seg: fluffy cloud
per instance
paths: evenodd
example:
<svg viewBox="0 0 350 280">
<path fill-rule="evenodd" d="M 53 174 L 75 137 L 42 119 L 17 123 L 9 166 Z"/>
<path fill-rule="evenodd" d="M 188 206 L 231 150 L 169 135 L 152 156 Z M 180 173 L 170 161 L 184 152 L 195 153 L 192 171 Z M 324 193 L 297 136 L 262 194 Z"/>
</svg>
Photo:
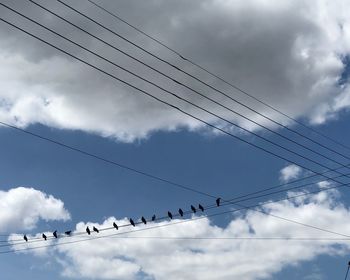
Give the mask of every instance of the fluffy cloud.
<svg viewBox="0 0 350 280">
<path fill-rule="evenodd" d="M 263 213 L 250 210 L 245 214 L 234 214 L 226 227 L 215 226 L 210 219 L 206 217 L 194 221 L 177 224 L 178 220 L 166 221 L 155 224 L 139 225 L 136 230 L 148 228 L 148 231 L 141 231 L 130 234 L 119 234 L 130 230 L 130 228 L 122 228 L 118 231 L 103 231 L 94 236 L 100 237 L 117 233 L 119 235 L 56 247 L 48 248 L 46 257 L 52 255 L 63 267 L 63 275 L 70 278 L 99 279 L 137 279 L 141 276 L 145 279 L 243 279 L 248 280 L 268 278 L 285 267 L 305 261 L 309 261 L 322 254 L 346 254 L 350 249 L 348 241 L 332 240 L 327 241 L 265 240 L 194 240 L 176 238 L 215 237 L 219 238 L 232 237 L 307 237 L 312 238 L 329 237 L 333 238 L 338 236 L 293 224 Z M 350 218 L 350 211 L 338 201 L 339 192 L 333 190 L 288 201 L 266 204 L 261 210 L 274 215 L 295 220 L 299 222 L 316 226 L 332 231 L 342 233 L 349 232 L 350 226 L 347 222 Z M 87 225 L 101 228 L 110 227 L 115 218 L 111 217 L 101 224 L 95 223 L 77 223 L 76 231 L 84 231 Z M 87 239 L 85 235 L 57 241 L 62 243 L 68 241 Z M 123 219 L 116 222 L 120 224 L 128 223 L 127 219 Z M 300 193 L 288 193 L 292 196 Z M 155 225 L 162 226 L 149 229 Z M 164 237 L 174 239 L 160 239 Z"/>
<path fill-rule="evenodd" d="M 315 125 L 337 117 L 338 112 L 349 107 L 349 92 L 347 80 L 344 76 L 350 48 L 350 22 L 346 12 L 350 4 L 345 0 L 321 0 L 311 4 L 302 0 L 288 2 L 251 0 L 243 1 L 210 0 L 190 2 L 183 0 L 177 2 L 165 1 L 129 1 L 121 3 L 104 3 L 111 12 L 117 10 L 127 19 L 142 27 L 145 31 L 155 35 L 189 57 L 294 117 L 306 117 Z M 151 100 L 108 78 L 19 33 L 2 23 L 0 27 L 1 36 L 0 43 L 0 119 L 23 127 L 36 123 L 58 128 L 81 130 L 126 141 L 147 137 L 153 131 L 163 130 L 167 131 L 185 127 L 191 130 L 202 128 L 199 123 L 163 105 Z M 69 36 L 138 73 L 223 116 L 248 128 L 255 129 L 253 125 L 187 91 L 117 53 L 46 14 L 28 2 L 6 1 L 11 5 L 49 26 Z M 286 124 L 285 119 L 247 98 L 232 92 L 230 88 L 195 70 L 187 64 L 181 64 L 175 56 L 110 18 L 97 12 L 95 7 L 74 3 L 79 8 L 121 32 L 171 62 L 181 66 L 246 103 Z M 43 3 L 103 37 L 139 58 L 143 59 L 200 91 L 266 125 L 272 125 L 257 115 L 244 109 L 164 65 L 155 62 L 149 57 L 113 38 L 104 31 L 84 22 L 57 3 Z M 16 22 L 113 73 L 211 122 L 218 120 L 188 106 L 150 86 L 96 59 L 30 24 L 21 20 L 16 15 Z M 14 16 L 2 7 L 3 17 L 13 21 Z"/>
<path fill-rule="evenodd" d="M 300 177 L 301 173 L 302 173 L 302 169 L 300 167 L 293 164 L 291 165 L 289 165 L 280 170 L 280 180 L 283 182 L 287 182 L 290 180 L 295 179 L 299 177 Z"/>
<path fill-rule="evenodd" d="M 0 223 L 1 225 L 0 232 L 7 232 L 19 230 L 29 230 L 34 229 L 40 219 L 47 221 L 57 220 L 61 220 L 65 221 L 70 219 L 70 213 L 64 208 L 64 204 L 62 201 L 33 188 L 17 187 L 19 188 L 13 188 L 7 191 L 0 191 Z"/>
</svg>

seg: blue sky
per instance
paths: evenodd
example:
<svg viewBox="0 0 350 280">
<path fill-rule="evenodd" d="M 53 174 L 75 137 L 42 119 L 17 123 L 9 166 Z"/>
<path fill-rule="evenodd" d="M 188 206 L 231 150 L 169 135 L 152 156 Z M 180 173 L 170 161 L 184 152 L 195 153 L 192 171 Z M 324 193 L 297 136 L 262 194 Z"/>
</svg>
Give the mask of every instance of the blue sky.
<svg viewBox="0 0 350 280">
<path fill-rule="evenodd" d="M 17 186 L 30 186 L 63 200 L 73 219 L 67 222 L 40 222 L 34 232 L 71 229 L 78 221 L 89 221 L 100 222 L 106 217 L 139 217 L 143 215 L 149 217 L 154 213 L 165 214 L 168 209 L 187 208 L 191 203 L 201 202 L 205 204 L 211 204 L 210 199 L 189 192 L 178 190 L 168 186 L 103 163 L 8 129 L 1 129 L 1 143 L 2 149 L 1 166 L 2 174 L 0 179 L 1 189 L 5 190 Z M 257 150 L 226 137 L 209 137 L 201 134 L 182 131 L 175 133 L 157 133 L 147 140 L 132 144 L 124 144 L 83 133 L 62 131 L 33 125 L 30 130 L 84 149 L 175 181 L 198 187 L 205 192 L 219 194 L 223 197 L 230 197 L 278 184 L 279 170 L 287 164 L 266 155 L 256 156 Z M 2 256 L 2 269 L 9 279 L 18 279 L 30 273 L 32 278 L 43 279 L 61 279 L 59 266 L 50 258 L 16 254 Z M 343 277 L 348 256 L 322 256 L 301 264 L 288 266 L 280 272 L 268 279 L 292 279 L 305 277 L 317 270 L 326 279 Z M 350 138 L 349 133 L 343 133 L 346 129 L 346 117 L 340 121 L 329 124 L 322 131 L 330 135 L 331 131 L 340 132 L 344 140 Z M 230 217 L 224 216 L 212 221 L 225 227 Z M 347 191 L 343 190 L 342 199 L 345 205 L 349 202 Z"/>
<path fill-rule="evenodd" d="M 291 164 L 230 137 L 221 135 L 170 108 L 152 101 L 1 23 L 0 58 L 4 70 L 0 72 L 0 120 L 32 132 L 165 179 L 189 186 L 216 197 L 229 198 L 282 183 L 281 170 Z M 345 12 L 336 13 L 343 2 L 320 0 L 315 10 L 302 1 L 266 4 L 253 0 L 248 3 L 225 1 L 193 1 L 184 8 L 185 2 L 151 1 L 148 5 L 136 0 L 129 3 L 110 3 L 101 1 L 109 10 L 118 12 L 147 32 L 154 34 L 182 53 L 241 86 L 252 94 L 329 136 L 347 145 L 350 141 L 349 122 L 350 93 L 348 89 L 350 25 Z M 112 219 L 125 224 L 125 219 L 166 215 L 169 210 L 175 213 L 179 207 L 185 210 L 191 205 L 215 203 L 213 199 L 166 184 L 75 152 L 9 128 L 0 127 L 0 223 L 0 234 L 27 234 L 31 238 L 43 232 L 72 230 L 78 232 L 93 224 L 102 228 L 111 224 Z M 314 242 L 292 241 L 216 241 L 200 242 L 138 239 L 132 240 L 105 239 L 56 247 L 36 252 L 1 254 L 0 268 L 7 279 L 31 278 L 42 279 L 215 279 L 336 279 L 344 277 L 350 247 L 347 242 L 318 244 Z M 330 235 L 249 211 L 195 221 L 154 231 L 153 235 L 179 237 L 204 236 L 228 237 L 261 236 L 317 237 Z M 266 132 L 169 82 L 66 25 L 26 1 L 15 3 L 4 1 L 10 6 L 69 36 L 140 74 L 252 131 L 330 167 L 335 166 L 330 162 Z M 262 209 L 272 214 L 346 234 L 350 229 L 348 225 L 350 196 L 345 188 L 286 203 L 277 203 Z M 82 1 L 73 5 L 171 62 L 184 68 L 259 111 L 349 157 L 349 151 L 290 122 L 278 114 L 234 91 L 218 81 L 180 61 L 177 57 Z M 196 89 L 271 129 L 290 137 L 291 133 L 277 128 L 259 115 L 249 112 L 192 80 L 134 49 L 55 2 L 39 2 L 125 50 Z M 52 36 L 1 7 L 1 17 L 14 22 L 146 90 L 250 142 L 271 149 L 269 145 L 183 103 L 121 72 Z M 320 172 L 323 168 L 272 147 L 274 152 Z M 336 160 L 347 163 L 345 159 L 293 135 L 294 139 Z M 247 205 L 286 197 L 285 193 L 264 199 L 251 201 Z M 305 170 L 291 175 L 297 178 L 309 174 Z M 313 190 L 324 187 L 314 184 Z M 161 221 L 162 226 L 171 222 Z"/>
</svg>

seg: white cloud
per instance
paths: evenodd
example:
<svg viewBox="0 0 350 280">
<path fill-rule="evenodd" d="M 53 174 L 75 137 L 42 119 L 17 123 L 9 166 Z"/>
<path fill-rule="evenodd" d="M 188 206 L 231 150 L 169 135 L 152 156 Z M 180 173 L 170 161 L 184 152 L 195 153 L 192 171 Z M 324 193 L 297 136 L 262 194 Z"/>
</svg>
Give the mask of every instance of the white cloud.
<svg viewBox="0 0 350 280">
<path fill-rule="evenodd" d="M 127 235 L 118 235 L 113 237 L 92 240 L 85 242 L 64 245 L 47 250 L 48 256 L 52 255 L 63 267 L 63 275 L 70 278 L 97 279 L 139 279 L 140 275 L 146 278 L 159 280 L 168 279 L 242 279 L 246 280 L 265 279 L 289 266 L 312 260 L 320 255 L 341 255 L 349 252 L 350 248 L 348 241 L 296 241 L 276 240 L 272 241 L 260 240 L 224 240 L 139 239 L 135 238 L 127 239 L 119 238 L 128 236 L 135 237 L 219 237 L 307 237 L 311 238 L 330 237 L 340 237 L 331 234 L 304 227 L 250 210 L 244 215 L 233 215 L 227 227 L 220 227 L 213 224 L 211 220 L 207 218 L 175 225 L 178 220 L 160 222 L 156 224 L 165 226 Z M 347 222 L 350 218 L 350 211 L 339 202 L 337 191 L 333 190 L 324 193 L 302 197 L 291 201 L 277 202 L 265 205 L 262 210 L 272 214 L 340 233 L 349 232 L 350 226 Z M 84 231 L 86 226 L 110 227 L 115 218 L 111 217 L 101 224 L 93 223 L 77 223 L 76 231 Z M 92 236 L 98 236 L 129 231 L 131 228 L 122 228 L 118 231 L 103 231 Z M 74 241 L 88 236 L 60 239 L 58 242 Z M 150 223 L 146 225 L 139 225 L 136 229 L 151 227 L 155 225 Z M 123 225 L 128 222 L 126 218 L 116 222 Z M 289 193 L 290 197 L 298 193 Z"/>
<path fill-rule="evenodd" d="M 33 188 L 18 187 L 10 189 L 7 191 L 0 191 L 0 223 L 1 225 L 0 232 L 8 232 L 20 230 L 29 230 L 34 229 L 40 219 L 47 221 L 57 220 L 61 220 L 65 221 L 70 219 L 70 213 L 64 208 L 64 204 L 62 201 Z"/>
<path fill-rule="evenodd" d="M 293 164 L 285 167 L 280 170 L 280 180 L 283 182 L 287 182 L 293 179 L 299 178 L 303 170 L 298 166 Z"/>
<path fill-rule="evenodd" d="M 312 4 L 301 0 L 289 2 L 252 0 L 240 2 L 217 0 L 196 1 L 190 2 L 182 0 L 173 3 L 166 1 L 136 2 L 128 1 L 115 7 L 114 2 L 106 3 L 108 9 L 122 11 L 123 16 L 168 43 L 176 49 L 258 97 L 296 118 L 304 116 L 316 125 L 337 117 L 339 112 L 350 107 L 348 82 L 339 87 L 338 82 L 345 67 L 342 59 L 350 53 L 350 22 L 347 13 L 350 3 L 345 0 L 320 0 Z M 199 123 L 163 105 L 149 99 L 71 60 L 14 30 L 1 25 L 0 56 L 0 119 L 23 127 L 37 122 L 56 128 L 81 130 L 126 141 L 147 137 L 151 133 L 159 130 L 168 131 L 183 127 L 193 130 L 202 127 Z M 250 124 L 188 92 L 129 60 L 72 29 L 72 37 L 132 70 L 229 119 L 251 129 L 257 128 Z M 181 75 L 177 75 L 180 80 L 263 124 L 273 126 L 269 122 Z M 30 4 L 21 2 L 9 4 L 32 15 L 43 23 L 67 34 L 67 27 L 53 17 L 46 16 Z M 125 74 L 97 61 L 98 65 L 175 104 L 180 105 L 192 113 L 198 114 L 198 111 Z M 173 63 L 178 64 L 175 57 L 127 28 L 125 32 L 129 38 L 138 42 Z M 233 94 L 236 98 L 253 106 L 269 116 L 286 124 L 286 120 L 243 96 Z M 52 40 L 76 54 L 86 58 L 86 54 L 59 40 Z M 198 72 L 202 78 L 227 92 L 232 90 Z M 149 58 L 122 44 L 117 44 L 132 54 L 151 62 Z M 111 18 L 98 16 L 99 20 L 110 26 L 116 25 Z M 158 64 L 160 70 L 173 74 L 166 66 Z M 214 121 L 213 117 L 200 113 L 201 117 L 208 121 Z M 98 29 L 98 34 L 108 39 L 112 37 Z M 84 7 L 91 14 L 97 13 L 94 7 Z M 8 12 L 2 9 L 5 18 L 14 19 Z M 143 12 L 134 17 L 134 7 Z M 96 32 L 95 27 L 88 25 L 89 31 Z M 194 70 L 186 64 L 182 65 L 189 71 Z M 78 20 L 70 14 L 66 14 L 73 21 Z"/>
</svg>

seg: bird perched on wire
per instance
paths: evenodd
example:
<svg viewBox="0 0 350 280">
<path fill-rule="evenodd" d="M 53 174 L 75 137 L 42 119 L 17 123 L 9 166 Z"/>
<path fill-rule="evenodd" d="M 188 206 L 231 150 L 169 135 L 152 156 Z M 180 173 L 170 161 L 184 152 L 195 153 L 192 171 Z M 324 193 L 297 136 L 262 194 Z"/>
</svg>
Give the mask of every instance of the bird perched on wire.
<svg viewBox="0 0 350 280">
<path fill-rule="evenodd" d="M 144 224 L 148 224 L 147 223 L 146 219 L 142 216 L 141 220 Z"/>
<path fill-rule="evenodd" d="M 42 237 L 44 240 L 47 240 L 47 237 L 43 232 Z"/>
<path fill-rule="evenodd" d="M 26 235 L 24 235 L 23 239 L 27 242 L 28 242 L 28 239 Z"/>
<path fill-rule="evenodd" d="M 113 223 L 113 227 L 117 229 L 115 230 L 118 230 L 118 226 L 114 221 Z"/>
<path fill-rule="evenodd" d="M 134 227 L 135 227 L 135 224 L 132 218 L 129 219 L 131 225 Z"/>
<path fill-rule="evenodd" d="M 195 213 L 196 213 L 196 209 L 192 204 L 191 206 L 191 210 Z"/>
<path fill-rule="evenodd" d="M 93 227 L 93 231 L 97 233 L 99 233 L 99 231 L 94 225 Z"/>
<path fill-rule="evenodd" d="M 202 212 L 204 212 L 204 208 L 200 203 L 198 207 Z"/>
<path fill-rule="evenodd" d="M 56 229 L 53 233 L 53 236 L 56 238 L 58 238 L 57 231 Z"/>
<path fill-rule="evenodd" d="M 64 233 L 68 236 L 71 235 L 71 231 L 67 231 Z"/>
<path fill-rule="evenodd" d="M 183 217 L 184 213 L 182 209 L 180 207 L 178 211 L 181 217 Z"/>
<path fill-rule="evenodd" d="M 171 212 L 169 210 L 168 213 L 168 217 L 171 219 L 173 219 L 173 216 Z"/>
<path fill-rule="evenodd" d="M 221 198 L 217 198 L 216 200 L 216 204 L 218 208 L 219 207 L 221 202 Z"/>
<path fill-rule="evenodd" d="M 88 234 L 89 236 L 91 233 L 91 232 L 88 226 L 86 227 L 86 231 Z"/>
<path fill-rule="evenodd" d="M 153 215 L 151 219 L 153 220 L 151 221 L 155 221 L 156 219 L 156 215 Z"/>
</svg>

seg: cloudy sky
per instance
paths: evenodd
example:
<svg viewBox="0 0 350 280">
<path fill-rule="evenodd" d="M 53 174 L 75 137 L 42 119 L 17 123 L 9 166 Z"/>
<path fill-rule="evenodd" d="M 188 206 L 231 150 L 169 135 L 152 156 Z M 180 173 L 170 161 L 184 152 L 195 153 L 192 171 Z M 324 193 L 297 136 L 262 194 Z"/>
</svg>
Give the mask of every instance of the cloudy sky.
<svg viewBox="0 0 350 280">
<path fill-rule="evenodd" d="M 348 261 L 350 230 L 350 196 L 348 190 L 337 186 L 348 183 L 350 156 L 349 108 L 350 38 L 349 4 L 347 0 L 281 1 L 180 0 L 176 1 L 95 1 L 100 5 L 165 44 L 168 49 L 87 1 L 2 0 L 0 6 L 0 123 L 0 253 L 2 274 L 8 279 L 30 278 L 45 279 L 330 279 L 344 279 Z M 94 233 L 90 237 L 84 233 L 86 227 L 109 228 L 112 224 L 127 225 L 131 216 L 137 223 L 143 215 L 148 219 L 154 214 L 161 218 L 169 211 L 175 214 L 180 206 L 185 212 L 193 205 L 213 205 L 217 196 L 226 200 L 282 184 L 285 188 L 279 188 L 250 197 L 244 201 L 169 220 L 165 219 L 132 228 L 128 226 Z M 54 240 L 51 233 L 55 230 L 61 233 L 71 229 L 73 236 Z M 195 66 L 190 60 L 223 79 L 218 79 Z M 237 209 L 259 203 L 259 207 L 243 211 Z M 30 241 L 24 245 L 23 234 L 27 235 Z M 323 177 L 318 174 L 338 168 Z M 33 134 L 56 142 L 44 141 Z M 50 238 L 42 241 L 42 232 Z M 197 193 L 184 188 L 196 189 Z"/>
</svg>

